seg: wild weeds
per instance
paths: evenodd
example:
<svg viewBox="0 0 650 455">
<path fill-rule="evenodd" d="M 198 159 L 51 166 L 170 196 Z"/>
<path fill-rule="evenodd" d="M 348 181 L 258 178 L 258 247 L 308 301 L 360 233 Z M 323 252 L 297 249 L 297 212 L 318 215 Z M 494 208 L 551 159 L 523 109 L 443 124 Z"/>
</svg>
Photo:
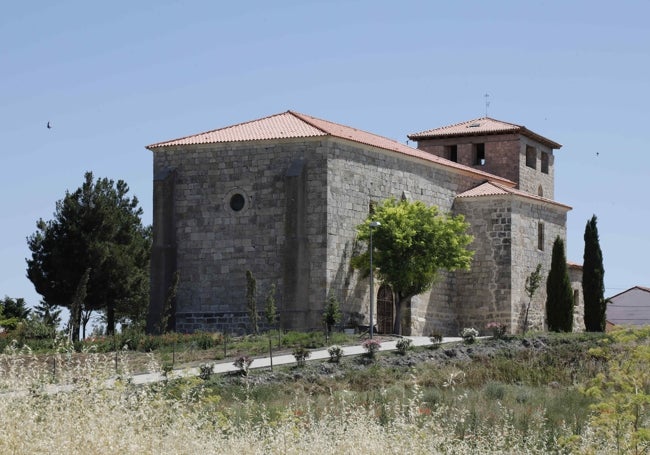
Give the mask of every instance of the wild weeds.
<svg viewBox="0 0 650 455">
<path fill-rule="evenodd" d="M 327 394 L 312 396 L 305 384 L 292 384 L 284 395 L 287 402 L 270 402 L 282 395 L 271 385 L 252 386 L 253 380 L 242 381 L 238 387 L 248 387 L 240 402 L 229 402 L 221 396 L 222 388 L 209 389 L 214 380 L 176 379 L 149 386 L 137 386 L 128 380 L 128 364 L 121 367 L 120 379 L 115 379 L 113 357 L 89 353 L 83 357 L 72 356 L 64 349 L 58 354 L 56 384 L 44 383 L 47 378 L 52 382 L 51 364 L 35 363 L 34 355 L 17 349 L 0 357 L 0 427 L 4 430 L 0 439 L 0 453 L 140 454 L 145 453 L 172 454 L 210 453 L 236 454 L 249 453 L 301 453 L 319 451 L 325 453 L 530 453 L 616 453 L 616 441 L 603 432 L 596 432 L 583 408 L 591 402 L 583 400 L 568 378 L 560 380 L 558 387 L 520 385 L 495 379 L 480 387 L 471 368 L 458 364 L 440 368 L 425 364 L 399 376 L 391 376 L 375 361 L 371 367 L 324 385 L 345 384 Z M 568 406 L 586 417 L 577 422 L 561 412 Z M 46 386 L 61 385 L 57 391 Z M 609 361 L 617 354 L 612 349 Z M 489 368 L 478 363 L 477 369 Z"/>
</svg>

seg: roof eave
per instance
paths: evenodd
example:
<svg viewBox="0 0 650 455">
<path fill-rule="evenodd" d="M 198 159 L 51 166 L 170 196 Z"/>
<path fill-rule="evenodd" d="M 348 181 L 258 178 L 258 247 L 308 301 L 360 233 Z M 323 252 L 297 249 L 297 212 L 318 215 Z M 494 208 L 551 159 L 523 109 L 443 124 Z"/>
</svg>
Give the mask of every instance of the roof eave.
<svg viewBox="0 0 650 455">
<path fill-rule="evenodd" d="M 560 149 L 562 145 L 545 137 L 531 131 L 523 127 L 521 127 L 508 130 L 475 132 L 470 132 L 458 134 L 448 133 L 450 134 L 432 134 L 416 133 L 407 135 L 407 138 L 418 142 L 422 140 L 433 139 L 446 139 L 458 137 L 494 136 L 498 135 L 515 134 L 521 134 L 531 138 L 543 144 L 548 146 L 552 149 Z"/>
</svg>

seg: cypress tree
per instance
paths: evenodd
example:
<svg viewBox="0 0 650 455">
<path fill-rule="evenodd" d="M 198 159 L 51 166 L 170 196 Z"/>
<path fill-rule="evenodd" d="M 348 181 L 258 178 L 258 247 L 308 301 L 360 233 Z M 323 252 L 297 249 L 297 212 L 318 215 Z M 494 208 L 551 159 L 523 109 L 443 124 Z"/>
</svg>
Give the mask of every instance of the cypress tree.
<svg viewBox="0 0 650 455">
<path fill-rule="evenodd" d="M 584 248 L 582 285 L 584 300 L 584 319 L 586 331 L 593 332 L 604 332 L 606 323 L 606 301 L 604 297 L 604 271 L 602 253 L 599 243 L 599 239 L 597 227 L 597 218 L 594 214 L 586 225 L 584 236 L 585 247 Z"/>
<path fill-rule="evenodd" d="M 563 332 L 571 332 L 573 327 L 573 311 L 574 307 L 573 292 L 568 275 L 568 271 L 563 240 L 558 236 L 555 240 L 553 245 L 551 265 L 546 285 L 547 291 L 546 311 L 547 315 L 548 329 L 552 331 Z"/>
</svg>

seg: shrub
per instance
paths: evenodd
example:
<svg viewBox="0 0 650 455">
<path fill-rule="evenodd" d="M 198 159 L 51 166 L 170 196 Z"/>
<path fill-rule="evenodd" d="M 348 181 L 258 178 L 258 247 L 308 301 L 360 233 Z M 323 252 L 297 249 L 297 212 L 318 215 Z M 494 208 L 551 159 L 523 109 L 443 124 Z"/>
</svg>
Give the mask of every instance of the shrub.
<svg viewBox="0 0 650 455">
<path fill-rule="evenodd" d="M 486 327 L 487 329 L 492 331 L 493 335 L 494 338 L 498 339 L 502 339 L 505 335 L 507 330 L 507 326 L 505 323 L 493 321 L 493 322 L 488 323 Z"/>
<path fill-rule="evenodd" d="M 252 364 L 253 360 L 251 357 L 245 355 L 238 357 L 233 363 L 233 364 L 239 371 L 242 375 L 247 376 L 251 364 Z"/>
<path fill-rule="evenodd" d="M 330 357 L 330 362 L 337 363 L 339 363 L 340 360 L 343 355 L 343 350 L 340 346 L 336 345 L 334 345 L 329 348 L 328 349 L 328 353 Z"/>
<path fill-rule="evenodd" d="M 311 354 L 309 350 L 302 346 L 300 346 L 295 348 L 293 352 L 293 356 L 294 356 L 299 367 L 300 366 L 304 366 L 306 362 L 306 358 L 307 360 L 309 358 Z"/>
<path fill-rule="evenodd" d="M 402 338 L 397 341 L 396 346 L 398 353 L 402 355 L 405 355 L 408 350 L 411 349 L 412 344 L 412 340 L 408 338 Z"/>
<path fill-rule="evenodd" d="M 442 334 L 438 332 L 435 331 L 430 334 L 429 338 L 431 342 L 434 349 L 439 347 L 442 342 L 443 338 Z"/>
<path fill-rule="evenodd" d="M 464 328 L 461 332 L 460 336 L 463 338 L 464 342 L 470 344 L 475 342 L 476 337 L 478 337 L 479 333 L 477 329 L 471 328 Z"/>
<path fill-rule="evenodd" d="M 200 372 L 199 377 L 204 380 L 207 380 L 212 376 L 213 372 L 213 365 L 211 364 L 202 364 L 200 367 Z"/>
<path fill-rule="evenodd" d="M 374 339 L 367 339 L 362 343 L 362 347 L 367 351 L 367 355 L 369 358 L 373 358 L 375 354 L 379 349 L 381 345 L 382 344 L 378 341 Z"/>
</svg>

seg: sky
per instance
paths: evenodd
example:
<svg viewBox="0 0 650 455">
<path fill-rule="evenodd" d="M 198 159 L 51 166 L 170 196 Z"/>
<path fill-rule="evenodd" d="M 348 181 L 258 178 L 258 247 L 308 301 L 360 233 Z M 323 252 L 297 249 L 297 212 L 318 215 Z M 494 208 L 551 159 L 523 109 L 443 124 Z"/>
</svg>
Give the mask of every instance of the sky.
<svg viewBox="0 0 650 455">
<path fill-rule="evenodd" d="M 555 200 L 574 207 L 568 216 L 567 259 L 582 264 L 585 224 L 595 213 L 604 257 L 606 297 L 637 285 L 650 286 L 647 264 L 650 256 L 648 186 L 650 182 L 650 156 L 646 134 L 650 131 L 650 2 L 643 1 L 471 1 L 456 2 L 360 0 L 298 1 L 124 1 L 98 2 L 64 1 L 4 2 L 0 24 L 0 296 L 23 297 L 31 307 L 41 300 L 26 276 L 27 237 L 36 231 L 37 219 L 52 220 L 56 202 L 82 185 L 84 173 L 126 181 L 144 210 L 143 223 L 152 223 L 152 155 L 146 145 L 293 110 L 405 142 L 407 134 L 485 116 L 521 125 L 563 145 L 555 159 Z"/>
</svg>

